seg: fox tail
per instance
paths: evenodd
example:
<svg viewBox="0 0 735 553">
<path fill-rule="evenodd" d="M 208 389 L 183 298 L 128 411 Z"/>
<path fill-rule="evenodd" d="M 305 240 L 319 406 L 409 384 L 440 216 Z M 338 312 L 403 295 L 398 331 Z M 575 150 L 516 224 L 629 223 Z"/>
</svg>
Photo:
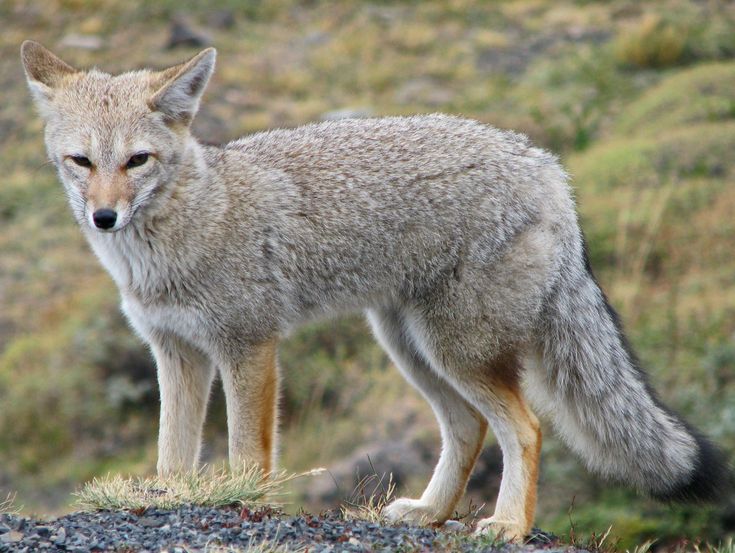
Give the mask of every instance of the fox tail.
<svg viewBox="0 0 735 553">
<path fill-rule="evenodd" d="M 716 500 L 728 487 L 732 474 L 723 454 L 705 438 L 658 400 L 624 335 L 617 314 L 608 303 L 591 270 L 583 241 L 580 236 L 571 247 L 562 275 L 547 298 L 537 335 L 536 354 L 527 373 L 527 391 L 533 404 L 550 419 L 568 446 L 578 454 L 592 471 L 609 478 L 627 483 L 655 498 L 666 500 Z"/>
</svg>

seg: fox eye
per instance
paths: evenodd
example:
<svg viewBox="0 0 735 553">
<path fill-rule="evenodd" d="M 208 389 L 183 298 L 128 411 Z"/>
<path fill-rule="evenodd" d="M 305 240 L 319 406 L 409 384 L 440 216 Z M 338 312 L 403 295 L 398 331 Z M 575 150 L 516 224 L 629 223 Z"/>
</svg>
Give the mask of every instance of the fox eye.
<svg viewBox="0 0 735 553">
<path fill-rule="evenodd" d="M 92 165 L 91 161 L 86 157 L 84 156 L 70 156 L 73 162 L 81 167 L 90 168 Z"/>
<path fill-rule="evenodd" d="M 148 160 L 149 154 L 145 152 L 141 153 L 138 153 L 130 157 L 130 158 L 126 164 L 127 169 L 138 167 L 144 165 Z"/>
</svg>

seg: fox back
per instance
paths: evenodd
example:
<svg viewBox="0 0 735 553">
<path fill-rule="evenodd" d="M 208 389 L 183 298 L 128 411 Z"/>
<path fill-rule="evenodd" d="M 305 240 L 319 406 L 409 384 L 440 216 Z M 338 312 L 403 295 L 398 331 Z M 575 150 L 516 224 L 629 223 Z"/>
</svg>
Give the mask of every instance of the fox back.
<svg viewBox="0 0 735 553">
<path fill-rule="evenodd" d="M 294 326 L 317 316 L 364 310 L 375 334 L 401 372 L 430 402 L 441 428 L 443 446 L 435 472 L 420 499 L 399 498 L 385 509 L 390 520 L 444 522 L 460 500 L 490 423 L 503 451 L 503 477 L 494 515 L 477 523 L 479 532 L 501 532 L 508 538 L 521 538 L 532 528 L 542 433 L 528 400 L 553 422 L 563 439 L 595 471 L 657 497 L 672 499 L 712 499 L 728 487 L 729 469 L 720 452 L 659 401 L 625 340 L 621 325 L 591 272 L 566 175 L 553 155 L 532 146 L 525 137 L 465 119 L 439 115 L 331 122 L 257 134 L 220 146 L 199 145 L 188 129 L 214 66 L 214 50 L 205 50 L 187 62 L 160 72 L 141 71 L 112 76 L 98 71 L 78 72 L 36 43 L 25 42 L 21 52 L 31 91 L 46 122 L 46 146 L 67 192 L 74 213 L 91 246 L 120 288 L 124 312 L 156 357 L 162 404 L 159 439 L 159 473 L 196 468 L 206 405 L 213 374 L 222 377 L 227 403 L 230 463 L 234 468 L 255 461 L 267 472 L 275 468 L 279 380 L 275 342 Z"/>
</svg>

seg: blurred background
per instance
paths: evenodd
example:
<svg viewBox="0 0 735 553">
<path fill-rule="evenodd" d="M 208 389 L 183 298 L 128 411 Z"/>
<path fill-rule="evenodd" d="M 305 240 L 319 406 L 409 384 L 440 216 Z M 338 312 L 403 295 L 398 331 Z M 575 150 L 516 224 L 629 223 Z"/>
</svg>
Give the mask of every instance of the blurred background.
<svg viewBox="0 0 735 553">
<path fill-rule="evenodd" d="M 219 49 L 218 67 L 193 128 L 201 141 L 220 142 L 265 129 L 343 117 L 450 112 L 526 133 L 538 144 L 559 154 L 572 176 L 594 267 L 663 399 L 730 452 L 735 452 L 735 26 L 735 3 L 703 0 L 619 1 L 414 2 L 287 0 L 258 1 L 128 0 L 0 0 L 0 449 L 0 499 L 13 490 L 26 512 L 55 513 L 72 509 L 70 491 L 88 478 L 106 473 L 143 474 L 154 472 L 158 403 L 153 362 L 119 314 L 117 290 L 88 249 L 69 212 L 52 167 L 45 163 L 41 121 L 31 107 L 17 52 L 23 39 L 36 38 L 77 67 L 97 66 L 110 72 L 173 65 L 211 44 Z M 421 494 L 439 451 L 438 430 L 428 407 L 391 366 L 359 316 L 305 327 L 283 343 L 280 354 L 285 380 L 282 402 L 282 466 L 292 472 L 325 465 L 331 474 L 299 482 L 293 491 L 291 510 L 330 508 L 354 494 L 360 477 L 392 471 L 402 493 Z M 565 536 L 612 532 L 607 540 L 625 547 L 654 537 L 660 550 L 700 539 L 715 543 L 735 533 L 735 491 L 724 508 L 680 507 L 657 504 L 593 478 L 548 431 L 543 449 L 538 526 Z M 491 513 L 501 468 L 499 452 L 491 435 L 459 511 Z M 224 400 L 217 388 L 207 424 L 204 459 L 214 463 L 226 455 Z"/>
</svg>

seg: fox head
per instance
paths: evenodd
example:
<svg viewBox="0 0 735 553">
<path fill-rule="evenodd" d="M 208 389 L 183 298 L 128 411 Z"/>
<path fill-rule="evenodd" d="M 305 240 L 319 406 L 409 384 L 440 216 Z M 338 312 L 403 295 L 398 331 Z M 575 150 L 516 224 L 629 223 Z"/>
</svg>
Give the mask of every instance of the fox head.
<svg viewBox="0 0 735 553">
<path fill-rule="evenodd" d="M 137 213 L 162 192 L 187 160 L 187 153 L 193 143 L 189 128 L 215 64 L 216 51 L 210 47 L 184 63 L 158 72 L 143 70 L 113 76 L 97 70 L 80 71 L 70 66 L 37 42 L 25 41 L 21 48 L 21 56 L 29 87 L 37 108 L 45 122 L 45 141 L 49 158 L 54 164 L 64 185 L 75 216 L 80 224 L 98 232 L 114 232 L 123 229 Z"/>
</svg>

